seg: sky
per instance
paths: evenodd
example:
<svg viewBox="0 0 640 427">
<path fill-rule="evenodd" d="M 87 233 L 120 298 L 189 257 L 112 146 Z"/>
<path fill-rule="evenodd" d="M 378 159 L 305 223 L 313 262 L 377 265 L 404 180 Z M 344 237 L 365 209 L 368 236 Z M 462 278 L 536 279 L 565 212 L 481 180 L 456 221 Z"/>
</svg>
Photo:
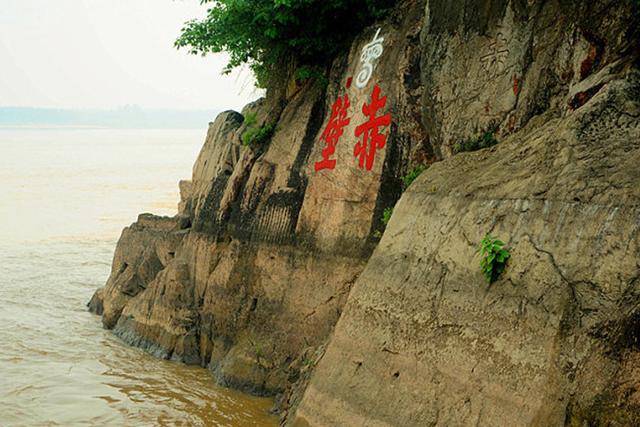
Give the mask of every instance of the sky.
<svg viewBox="0 0 640 427">
<path fill-rule="evenodd" d="M 197 0 L 0 0 L 0 107 L 33 107 L 79 109 L 113 109 L 134 104 L 143 108 L 198 109 L 237 109 L 261 95 L 254 87 L 250 73 L 246 69 L 228 76 L 220 75 L 226 61 L 224 54 L 204 57 L 187 54 L 187 50 L 175 50 L 173 43 L 185 21 L 206 15 L 206 8 Z"/>
</svg>

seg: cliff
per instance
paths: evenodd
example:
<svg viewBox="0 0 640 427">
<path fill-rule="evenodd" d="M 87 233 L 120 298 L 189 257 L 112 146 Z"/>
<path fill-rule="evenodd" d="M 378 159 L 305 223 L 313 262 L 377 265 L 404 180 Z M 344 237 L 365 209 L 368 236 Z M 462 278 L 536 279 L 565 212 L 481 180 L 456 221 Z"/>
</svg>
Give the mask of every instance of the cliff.
<svg viewBox="0 0 640 427">
<path fill-rule="evenodd" d="M 386 19 L 365 30 L 331 66 L 328 85 L 286 78 L 269 89 L 266 98 L 246 107 L 242 113 L 224 112 L 212 123 L 190 180 L 181 182 L 180 214 L 170 219 L 145 214 L 123 232 L 116 249 L 111 276 L 88 304 L 118 336 L 159 356 L 207 367 L 219 383 L 260 394 L 277 395 L 284 423 L 300 426 L 355 425 L 632 425 L 640 423 L 639 316 L 640 294 L 640 90 L 638 14 L 632 2 L 538 2 L 477 0 L 460 4 L 418 0 L 402 2 Z M 504 274 L 494 284 L 485 283 L 478 267 L 477 244 L 487 231 L 507 241 L 512 255 Z M 459 151 L 482 134 L 497 137 L 498 145 L 471 153 Z M 401 177 L 418 164 L 431 165 L 404 193 Z M 274 132 L 266 142 L 244 145 L 241 136 L 268 127 Z M 381 217 L 400 198 L 386 230 Z"/>
</svg>

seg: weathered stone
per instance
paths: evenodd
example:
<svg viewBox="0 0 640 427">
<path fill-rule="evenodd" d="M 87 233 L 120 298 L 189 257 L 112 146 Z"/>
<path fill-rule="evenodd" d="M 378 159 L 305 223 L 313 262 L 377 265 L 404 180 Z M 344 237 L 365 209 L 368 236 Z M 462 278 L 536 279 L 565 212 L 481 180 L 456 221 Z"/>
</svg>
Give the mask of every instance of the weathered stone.
<svg viewBox="0 0 640 427">
<path fill-rule="evenodd" d="M 292 381 L 299 379 L 306 355 L 325 343 L 339 317 L 350 288 L 361 271 L 375 243 L 374 230 L 382 228 L 379 220 L 383 208 L 395 203 L 400 194 L 399 173 L 408 166 L 407 155 L 426 156 L 410 144 L 413 137 L 422 138 L 418 104 L 406 102 L 420 98 L 417 70 L 421 8 L 414 2 L 411 14 L 396 12 L 382 28 L 388 46 L 405 44 L 407 49 L 390 49 L 365 90 L 347 89 L 345 81 L 357 72 L 361 48 L 370 41 L 375 29 L 359 38 L 349 53 L 335 61 L 333 82 L 327 91 L 312 81 L 280 92 L 245 108 L 243 114 L 252 118 L 247 124 L 239 113 L 223 112 L 210 126 L 207 138 L 194 167 L 192 181 L 182 181 L 179 214 L 173 221 L 144 216 L 124 234 L 118 246 L 116 265 L 120 265 L 121 253 L 137 253 L 141 258 L 128 263 L 138 269 L 153 270 L 154 275 L 126 274 L 115 270 L 105 288 L 96 293 L 96 301 L 103 301 L 105 325 L 129 343 L 140 346 L 158 356 L 207 366 L 218 382 L 260 394 L 273 394 L 292 389 Z M 359 114 L 363 103 L 369 102 L 374 83 L 379 83 L 388 99 L 385 111 L 392 111 L 399 124 L 383 131 L 399 142 L 378 151 L 372 171 L 356 169 L 357 160 L 352 153 L 356 138 L 349 136 L 365 118 Z M 346 90 L 351 98 L 353 119 L 336 151 L 337 168 L 331 171 L 314 172 L 314 163 L 320 160 L 324 144 L 319 137 L 329 118 L 332 102 Z M 242 146 L 240 137 L 249 128 L 269 123 L 276 116 L 278 121 L 275 133 L 267 146 Z M 164 239 L 180 233 L 181 240 L 170 259 L 154 264 L 150 229 Z M 278 94 L 291 96 L 279 101 L 272 99 Z"/>
<path fill-rule="evenodd" d="M 117 322 L 123 309 L 131 299 L 137 296 L 173 258 L 185 233 L 181 230 L 179 218 L 157 217 L 150 214 L 141 214 L 136 223 L 124 229 L 121 236 L 113 258 L 111 274 L 104 288 L 97 291 L 89 304 L 89 310 L 103 316 L 103 323 L 106 328 L 113 328 Z"/>
<path fill-rule="evenodd" d="M 472 139 L 485 132 L 493 132 L 502 137 L 519 130 L 533 117 L 547 111 L 560 115 L 584 102 L 596 92 L 588 94 L 597 84 L 581 82 L 605 65 L 620 61 L 628 65 L 636 57 L 630 50 L 637 50 L 637 21 L 629 2 L 617 1 L 607 4 L 600 2 L 561 1 L 534 2 L 495 0 L 475 0 L 463 6 L 442 0 L 426 1 L 426 14 L 422 36 L 422 61 L 421 70 L 424 87 L 423 108 L 425 126 L 433 144 L 444 157 L 452 155 L 456 144 Z M 583 93 L 580 100 L 565 101 L 563 95 L 570 91 Z M 573 88 L 577 85 L 583 86 L 579 91 Z"/>
<path fill-rule="evenodd" d="M 193 185 L 192 181 L 188 180 L 180 180 L 179 183 L 180 197 L 180 201 L 178 207 L 178 214 L 183 215 L 189 217 L 191 216 L 191 202 L 193 198 Z"/>
<path fill-rule="evenodd" d="M 636 71 L 608 82 L 586 105 L 560 119 L 534 121 L 492 149 L 457 156 L 431 166 L 402 196 L 383 238 L 353 288 L 327 350 L 314 373 L 293 425 L 392 425 L 415 426 L 434 425 L 539 426 L 574 425 L 637 425 L 640 421 L 640 407 L 635 393 L 640 383 L 632 361 L 640 357 L 638 326 L 640 285 L 640 171 L 640 74 Z M 490 285 L 485 282 L 478 266 L 477 246 L 486 231 L 507 241 L 512 255 L 503 278 Z"/>
<path fill-rule="evenodd" d="M 162 357 L 206 366 L 219 383 L 260 394 L 276 395 L 286 424 L 319 426 L 530 425 L 638 424 L 639 292 L 640 110 L 638 19 L 629 2 L 472 0 L 461 4 L 439 0 L 402 1 L 384 20 L 366 29 L 332 62 L 328 87 L 293 78 L 294 64 L 287 64 L 288 76 L 270 86 L 266 97 L 238 112 L 223 112 L 211 125 L 190 181 L 181 181 L 179 212 L 175 219 L 144 215 L 122 233 L 108 283 L 90 300 L 90 309 L 103 315 L 103 323 L 126 341 Z M 366 120 L 363 110 L 377 84 L 387 103 L 379 115 L 391 113 L 393 125 L 380 129 L 388 137 L 384 149 L 378 149 L 370 171 L 358 166 L 356 128 Z M 489 231 L 508 242 L 512 254 L 505 274 L 490 286 L 483 281 L 475 252 L 480 238 Z M 336 99 L 347 94 L 350 101 L 349 122 L 335 148 L 335 169 L 314 170 L 327 144 L 321 139 Z M 378 32 L 385 42 L 368 84 L 362 89 L 353 84 L 362 68 L 362 50 Z M 402 176 L 416 165 L 432 165 L 405 192 L 386 231 L 381 219 L 385 209 L 393 207 L 403 192 Z M 456 145 L 493 132 L 500 144 L 478 152 L 456 154 Z M 275 124 L 275 133 L 266 144 L 245 146 L 241 138 L 248 130 Z"/>
</svg>

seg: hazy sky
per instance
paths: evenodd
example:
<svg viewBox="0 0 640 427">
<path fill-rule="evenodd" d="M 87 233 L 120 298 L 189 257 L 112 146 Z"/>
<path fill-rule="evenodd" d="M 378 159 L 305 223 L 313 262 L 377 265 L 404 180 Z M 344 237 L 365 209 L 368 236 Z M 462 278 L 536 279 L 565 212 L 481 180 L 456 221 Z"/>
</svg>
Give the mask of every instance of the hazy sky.
<svg viewBox="0 0 640 427">
<path fill-rule="evenodd" d="M 238 109 L 257 96 L 250 75 L 247 71 L 231 76 L 221 76 L 220 72 L 225 63 L 224 56 L 202 57 L 190 55 L 184 50 L 175 50 L 173 43 L 184 21 L 205 15 L 205 8 L 196 0 L 0 0 L 0 106 L 22 106 L 68 108 L 116 108 L 130 103 L 150 108 L 203 109 Z"/>
</svg>

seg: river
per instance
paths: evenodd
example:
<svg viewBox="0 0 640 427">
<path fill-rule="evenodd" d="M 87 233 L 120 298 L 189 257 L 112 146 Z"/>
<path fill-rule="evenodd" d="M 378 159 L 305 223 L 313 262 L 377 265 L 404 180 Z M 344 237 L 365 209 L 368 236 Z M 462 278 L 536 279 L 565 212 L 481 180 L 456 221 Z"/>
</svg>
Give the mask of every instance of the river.
<svg viewBox="0 0 640 427">
<path fill-rule="evenodd" d="M 277 418 L 269 414 L 272 400 L 250 396 L 215 385 L 208 370 L 154 358 L 138 349 L 129 347 L 103 328 L 99 318 L 87 312 L 86 304 L 95 290 L 106 282 L 117 239 L 123 227 L 136 220 L 138 212 L 175 215 L 178 198 L 177 180 L 190 177 L 192 165 L 204 140 L 205 130 L 0 129 L 0 426 L 277 426 Z"/>
</svg>

